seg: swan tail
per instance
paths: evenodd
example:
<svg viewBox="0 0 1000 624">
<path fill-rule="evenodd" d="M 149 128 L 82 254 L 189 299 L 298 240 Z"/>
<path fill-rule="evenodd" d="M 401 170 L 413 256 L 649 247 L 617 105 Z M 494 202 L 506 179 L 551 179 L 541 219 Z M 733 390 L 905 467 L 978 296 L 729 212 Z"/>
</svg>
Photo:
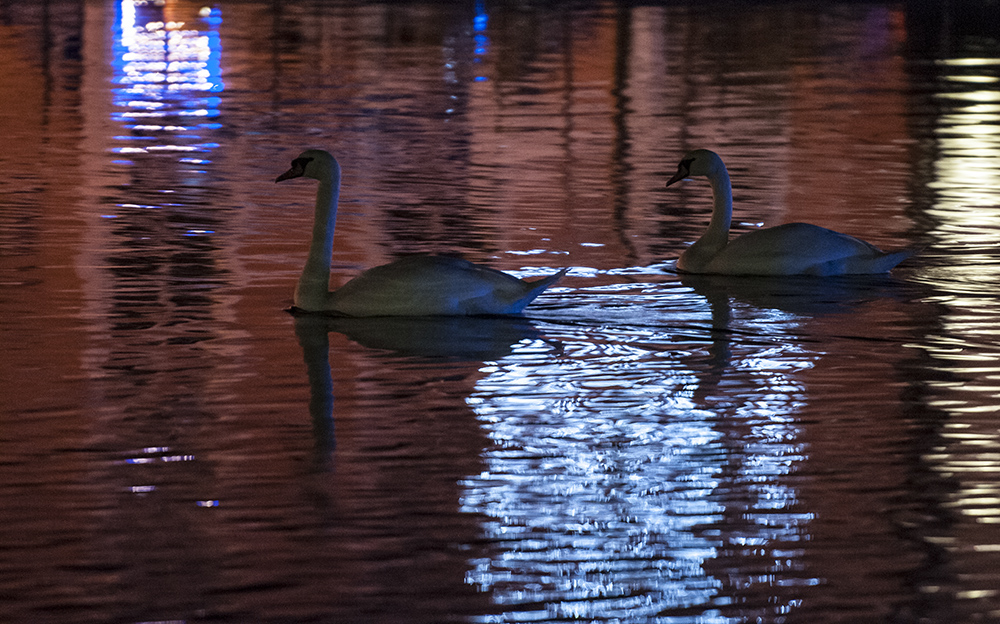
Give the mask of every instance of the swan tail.
<svg viewBox="0 0 1000 624">
<path fill-rule="evenodd" d="M 875 259 L 872 264 L 872 273 L 884 273 L 888 272 L 902 262 L 915 254 L 917 249 L 904 249 L 898 251 L 885 253 L 881 256 Z"/>
<path fill-rule="evenodd" d="M 554 274 L 531 282 L 523 281 L 527 289 L 523 294 L 511 303 L 511 312 L 515 313 L 519 313 L 529 304 L 543 292 L 567 274 L 570 268 L 565 268 Z"/>
<path fill-rule="evenodd" d="M 916 253 L 916 249 L 904 249 L 893 252 L 886 252 L 875 256 L 863 257 L 843 258 L 819 265 L 813 273 L 820 275 L 850 275 L 887 273 L 899 264 Z"/>
</svg>

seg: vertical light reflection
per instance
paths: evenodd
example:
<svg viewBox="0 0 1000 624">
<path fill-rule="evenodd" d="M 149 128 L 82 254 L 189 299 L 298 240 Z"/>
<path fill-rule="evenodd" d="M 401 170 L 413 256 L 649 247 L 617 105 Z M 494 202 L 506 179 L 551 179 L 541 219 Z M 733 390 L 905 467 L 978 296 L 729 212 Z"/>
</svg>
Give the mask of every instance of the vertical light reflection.
<svg viewBox="0 0 1000 624">
<path fill-rule="evenodd" d="M 482 82 L 488 80 L 487 76 L 483 72 L 483 61 L 489 50 L 489 37 L 487 32 L 488 18 L 484 0 L 477 0 L 475 7 L 475 14 L 473 28 L 474 49 L 473 62 L 475 65 L 473 81 Z"/>
<path fill-rule="evenodd" d="M 595 346 L 578 343 L 570 359 L 547 365 L 528 356 L 514 357 L 489 368 L 468 401 L 496 446 L 484 457 L 486 471 L 467 480 L 462 510 L 486 515 L 485 536 L 498 545 L 492 559 L 475 561 L 467 581 L 490 593 L 507 612 L 501 621 L 530 621 L 542 618 L 599 618 L 652 616 L 666 609 L 708 604 L 720 592 L 721 582 L 705 574 L 701 564 L 715 554 L 718 541 L 700 534 L 696 527 L 712 524 L 724 507 L 710 496 L 719 483 L 719 432 L 713 430 L 708 412 L 699 414 L 683 389 L 694 380 L 684 375 L 668 375 L 659 383 L 633 375 L 619 378 L 584 355 Z M 609 361 L 644 358 L 642 350 L 622 345 L 606 345 Z M 661 424 L 659 417 L 687 413 L 688 417 Z"/>
<path fill-rule="evenodd" d="M 937 246 L 960 249 L 971 254 L 973 263 L 947 269 L 953 281 L 955 268 L 961 270 L 963 278 L 976 282 L 984 278 L 984 267 L 995 278 L 1000 272 L 1000 265 L 996 253 L 1000 248 L 997 235 L 1000 230 L 1000 91 L 997 87 L 1000 78 L 997 74 L 1000 59 L 961 58 L 940 61 L 942 83 L 946 86 L 937 96 L 945 108 L 935 129 L 938 156 L 935 161 L 933 179 L 928 185 L 935 192 L 935 201 L 928 213 L 939 225 L 930 232 Z"/>
<path fill-rule="evenodd" d="M 928 263 L 916 277 L 934 289 L 928 300 L 940 306 L 939 329 L 914 346 L 929 356 L 934 377 L 926 381 L 925 406 L 941 416 L 933 441 L 920 457 L 934 479 L 937 512 L 948 521 L 921 525 L 919 535 L 947 566 L 947 574 L 921 581 L 920 592 L 957 613 L 978 613 L 995 603 L 1000 544 L 996 534 L 1000 519 L 1000 436 L 996 423 L 1000 410 L 1000 322 L 995 296 L 1000 290 L 1000 59 L 977 55 L 935 61 L 935 99 L 940 111 L 930 138 L 935 150 L 931 180 L 927 185 L 933 194 L 926 212 L 933 224 L 927 235 L 933 240 Z"/>
<path fill-rule="evenodd" d="M 188 153 L 209 151 L 218 146 L 204 139 L 204 131 L 219 128 L 212 120 L 219 115 L 219 97 L 214 95 L 224 89 L 221 74 L 221 46 L 218 31 L 221 20 L 219 9 L 204 7 L 189 22 L 170 18 L 172 6 L 170 2 L 157 3 L 140 0 L 121 0 L 114 26 L 113 90 L 114 104 L 119 109 L 111 115 L 130 132 L 117 138 L 121 145 L 113 150 L 125 156 L 156 151 Z M 200 158 L 189 159 L 191 164 L 201 164 Z"/>
<path fill-rule="evenodd" d="M 213 470 L 197 439 L 216 417 L 215 397 L 227 395 L 221 388 L 240 379 L 230 369 L 241 364 L 235 355 L 241 347 L 221 347 L 213 340 L 226 332 L 225 317 L 233 311 L 224 289 L 235 263 L 226 243 L 212 234 L 229 226 L 225 200 L 216 177 L 207 175 L 205 154 L 217 147 L 205 137 L 216 129 L 222 85 L 218 12 L 182 2 L 117 0 L 106 8 L 85 2 L 88 21 L 84 99 L 89 155 L 110 154 L 109 159 L 83 158 L 88 184 L 79 191 L 89 195 L 83 210 L 86 243 L 76 261 L 88 302 L 80 318 L 87 324 L 89 341 L 81 362 L 89 381 L 88 420 L 91 434 L 117 461 L 94 464 L 93 481 L 106 490 L 110 500 L 87 549 L 93 554 L 79 564 L 97 569 L 111 566 L 123 571 L 118 593 L 136 597 L 149 617 L 186 611 L 180 604 L 203 603 L 204 578 L 217 576 L 206 556 L 213 548 L 201 522 L 191 522 L 191 510 L 206 518 L 220 503 L 205 475 Z M 112 620 L 137 620 L 136 612 L 121 602 Z"/>
<path fill-rule="evenodd" d="M 668 351 L 678 337 L 633 328 L 633 332 L 568 339 L 556 360 L 539 344 L 529 345 L 482 371 L 487 373 L 467 400 L 495 445 L 484 456 L 485 471 L 466 479 L 462 510 L 486 516 L 483 529 L 495 552 L 491 557 L 473 561 L 467 582 L 491 593 L 504 614 L 484 621 L 519 622 L 576 617 L 593 621 L 638 621 L 649 617 L 698 613 L 697 622 L 743 621 L 726 613 L 736 594 L 751 586 L 771 596 L 760 614 L 786 612 L 794 605 L 777 587 L 805 583 L 794 554 L 810 516 L 796 511 L 797 496 L 784 479 L 803 458 L 793 417 L 805 394 L 794 376 L 809 360 L 794 348 L 775 347 L 734 356 L 730 362 L 747 395 L 714 399 L 717 380 L 710 372 L 689 369 L 676 357 L 691 358 L 690 351 Z M 787 553 L 737 580 L 723 558 L 745 550 Z M 711 569 L 728 570 L 725 575 L 713 576 Z"/>
<path fill-rule="evenodd" d="M 1000 59 L 970 57 L 939 61 L 942 90 L 937 94 L 945 108 L 934 131 L 937 148 L 932 180 L 928 185 L 934 192 L 934 203 L 926 210 L 936 225 L 929 233 L 935 248 L 944 250 L 962 261 L 926 267 L 920 278 L 934 286 L 937 292 L 933 299 L 949 310 L 942 318 L 942 335 L 928 337 L 927 347 L 932 355 L 953 371 L 979 371 L 978 379 L 986 381 L 983 394 L 968 394 L 968 403 L 953 405 L 951 409 L 976 410 L 985 403 L 995 407 L 1000 397 L 995 381 L 1000 370 L 994 365 L 999 356 L 997 314 L 990 298 L 981 297 L 984 288 L 993 291 L 1000 286 L 1000 89 L 982 87 L 1000 83 Z M 967 384 L 965 390 L 975 390 Z"/>
</svg>

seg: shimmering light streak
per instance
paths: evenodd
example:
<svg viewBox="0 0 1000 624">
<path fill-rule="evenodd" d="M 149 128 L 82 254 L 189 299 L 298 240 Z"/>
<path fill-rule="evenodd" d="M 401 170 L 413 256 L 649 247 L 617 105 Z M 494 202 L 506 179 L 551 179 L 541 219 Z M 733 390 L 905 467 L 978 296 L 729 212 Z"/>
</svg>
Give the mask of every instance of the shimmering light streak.
<svg viewBox="0 0 1000 624">
<path fill-rule="evenodd" d="M 797 435 L 791 414 L 802 400 L 802 387 L 789 375 L 807 365 L 792 351 L 783 355 L 778 347 L 745 357 L 733 365 L 759 371 L 759 392 L 724 417 L 703 405 L 697 395 L 703 381 L 658 349 L 640 346 L 631 332 L 628 339 L 564 344 L 556 361 L 548 353 L 520 352 L 482 370 L 486 375 L 468 401 L 496 446 L 485 455 L 486 471 L 466 478 L 462 509 L 488 517 L 482 529 L 495 546 L 496 556 L 473 560 L 466 581 L 490 593 L 506 612 L 498 621 L 515 622 L 568 618 L 633 621 L 697 607 L 702 622 L 729 622 L 711 606 L 725 604 L 726 579 L 712 577 L 709 564 L 724 548 L 751 547 L 769 553 L 776 543 L 797 543 L 812 514 L 794 512 L 797 496 L 782 480 L 804 458 L 795 441 Z M 740 581 L 775 586 L 790 583 L 815 584 L 819 579 L 789 578 L 800 565 L 785 547 L 766 578 Z M 754 499 L 742 512 L 748 523 L 736 531 L 725 523 L 726 495 L 734 490 L 734 477 L 743 495 Z M 730 456 L 720 418 L 751 428 L 737 461 Z M 672 342 L 669 336 L 645 331 L 641 345 Z"/>
<path fill-rule="evenodd" d="M 476 5 L 476 12 L 473 23 L 474 55 L 473 61 L 478 67 L 474 76 L 474 81 L 479 82 L 487 81 L 488 79 L 482 72 L 482 62 L 484 57 L 488 54 L 490 41 L 487 33 L 488 21 L 489 20 L 484 0 L 477 0 Z"/>
<path fill-rule="evenodd" d="M 178 454 L 172 453 L 170 448 L 164 447 L 148 447 L 134 452 L 135 454 L 119 462 L 126 465 L 147 465 L 161 463 L 169 463 L 190 461 L 194 461 L 194 455 L 186 454 Z"/>
<path fill-rule="evenodd" d="M 982 288 L 993 288 L 1000 280 L 1000 147 L 1000 91 L 955 87 L 952 83 L 978 85 L 997 82 L 1000 59 L 978 58 L 957 58 L 938 62 L 947 69 L 942 77 L 948 85 L 939 96 L 953 104 L 941 114 L 935 135 L 938 145 L 934 179 L 929 185 L 935 192 L 936 201 L 928 211 L 938 224 L 931 232 L 940 246 L 955 250 L 965 261 L 938 268 L 930 267 L 923 277 L 939 290 L 934 299 L 950 309 L 941 335 L 928 337 L 920 346 L 955 372 L 989 372 L 1000 350 L 986 349 L 994 355 L 984 360 L 982 347 L 1000 339 L 993 309 L 982 309 Z M 984 386 L 978 390 L 992 395 L 989 404 L 995 406 L 1000 394 Z M 973 409 L 971 404 L 962 409 Z"/>
<path fill-rule="evenodd" d="M 190 124 L 169 123 L 174 118 L 200 117 L 209 118 L 219 116 L 220 99 L 212 95 L 223 90 L 220 59 L 221 47 L 217 29 L 221 23 L 221 15 L 216 9 L 202 9 L 191 22 L 162 20 L 163 7 L 156 3 L 141 2 L 137 0 L 121 0 L 119 5 L 120 19 L 116 21 L 114 58 L 115 104 L 121 108 L 112 117 L 124 123 L 136 136 L 132 138 L 152 139 L 162 143 L 157 148 L 169 151 L 204 151 L 212 149 L 212 144 L 201 142 L 199 135 L 182 136 L 175 133 L 180 131 L 191 132 Z"/>
<path fill-rule="evenodd" d="M 940 102 L 944 106 L 933 135 L 936 144 L 933 181 L 928 185 L 934 192 L 934 203 L 928 211 L 935 224 L 929 235 L 952 257 L 946 265 L 927 267 L 919 278 L 934 289 L 927 299 L 940 306 L 939 329 L 912 346 L 923 350 L 939 371 L 924 383 L 930 393 L 924 402 L 938 413 L 940 423 L 935 444 L 922 455 L 922 461 L 948 486 L 941 505 L 953 515 L 947 530 L 934 528 L 924 539 L 945 551 L 961 547 L 981 555 L 975 565 L 984 568 L 990 565 L 989 553 L 995 553 L 995 525 L 1000 524 L 1000 436 L 996 423 L 1000 410 L 1000 315 L 993 302 L 984 295 L 1000 288 L 1000 89 L 1000 58 L 958 58 L 938 62 L 942 67 Z M 953 599 L 977 600 L 992 595 L 993 589 L 956 592 Z M 927 583 L 918 589 L 927 594 L 949 594 L 950 587 Z"/>
<path fill-rule="evenodd" d="M 954 67 L 977 67 L 1000 66 L 1000 58 L 988 58 L 964 57 L 963 58 L 945 59 L 939 59 L 934 62 L 939 65 Z"/>
</svg>

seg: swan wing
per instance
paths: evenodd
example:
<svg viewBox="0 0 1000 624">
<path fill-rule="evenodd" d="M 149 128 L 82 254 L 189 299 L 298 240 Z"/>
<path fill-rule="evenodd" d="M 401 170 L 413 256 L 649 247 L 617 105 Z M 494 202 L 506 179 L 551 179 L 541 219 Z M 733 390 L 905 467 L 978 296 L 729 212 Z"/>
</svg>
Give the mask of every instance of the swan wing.
<svg viewBox="0 0 1000 624">
<path fill-rule="evenodd" d="M 416 256 L 367 270 L 331 294 L 328 309 L 352 316 L 417 316 L 440 315 L 508 314 L 518 313 L 533 299 L 565 272 L 533 282 L 526 282 L 503 272 L 457 258 L 442 256 Z"/>
<path fill-rule="evenodd" d="M 705 272 L 712 273 L 758 275 L 793 275 L 797 274 L 816 275 L 865 274 L 886 272 L 911 254 L 906 251 L 887 253 L 860 239 L 815 225 L 803 223 L 791 223 L 769 228 L 751 231 L 732 240 L 707 264 Z"/>
</svg>

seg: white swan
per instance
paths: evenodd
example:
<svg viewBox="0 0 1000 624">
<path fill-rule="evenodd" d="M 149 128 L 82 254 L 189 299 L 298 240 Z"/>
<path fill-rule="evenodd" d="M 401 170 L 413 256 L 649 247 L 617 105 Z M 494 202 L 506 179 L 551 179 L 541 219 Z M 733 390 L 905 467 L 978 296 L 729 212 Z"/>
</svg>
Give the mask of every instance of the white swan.
<svg viewBox="0 0 1000 624">
<path fill-rule="evenodd" d="M 683 157 L 674 176 L 667 183 L 666 187 L 690 176 L 707 176 L 713 191 L 713 213 L 707 230 L 698 240 L 682 253 L 677 263 L 678 271 L 690 273 L 740 275 L 811 275 L 824 276 L 854 274 L 874 274 L 887 272 L 912 254 L 912 249 L 886 253 L 868 243 L 848 235 L 807 223 L 789 223 L 770 228 L 750 231 L 729 241 L 732 207 L 732 192 L 729 174 L 721 158 L 711 150 L 699 149 L 690 152 Z"/>
<path fill-rule="evenodd" d="M 386 316 L 502 315 L 518 313 L 542 292 L 565 274 L 568 269 L 538 280 L 528 282 L 497 270 L 456 258 L 437 256 L 410 257 L 365 271 L 332 293 L 329 289 L 332 252 L 341 176 L 340 164 L 329 152 L 310 148 L 292 161 L 291 169 L 277 177 L 276 182 L 299 177 L 308 177 L 318 181 L 312 239 L 308 257 L 294 293 L 294 303 L 297 308 L 311 312 L 328 312 L 357 317 Z"/>
</svg>

